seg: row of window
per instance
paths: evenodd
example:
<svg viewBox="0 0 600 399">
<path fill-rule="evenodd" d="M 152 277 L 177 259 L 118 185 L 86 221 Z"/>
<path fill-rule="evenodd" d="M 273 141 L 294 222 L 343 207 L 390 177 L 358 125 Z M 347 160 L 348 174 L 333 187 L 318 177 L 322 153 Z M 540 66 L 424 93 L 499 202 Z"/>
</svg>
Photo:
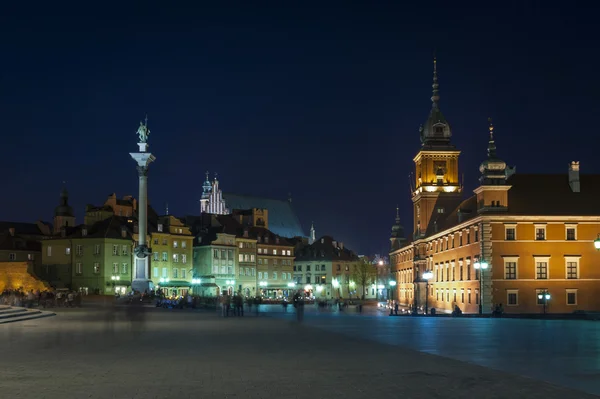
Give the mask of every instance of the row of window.
<svg viewBox="0 0 600 399">
<path fill-rule="evenodd" d="M 458 235 L 458 247 L 471 244 L 471 230 L 473 230 L 474 236 L 473 242 L 479 242 L 479 231 L 477 227 L 472 227 L 467 229 L 464 233 L 462 232 L 452 233 L 445 237 L 437 239 L 436 240 L 426 244 L 425 250 L 432 253 L 437 253 L 456 248 L 456 235 Z M 413 260 L 413 250 L 409 250 L 398 254 L 391 255 L 391 262 L 394 263 L 409 261 Z"/>
<path fill-rule="evenodd" d="M 290 259 L 282 259 L 280 264 L 277 259 L 272 259 L 272 265 L 276 266 L 279 264 L 285 266 L 291 266 L 292 264 L 292 260 Z M 268 265 L 269 263 L 269 259 L 263 259 L 259 258 L 258 260 L 258 264 L 261 265 Z"/>
<path fill-rule="evenodd" d="M 566 224 L 565 227 L 565 241 L 577 241 L 577 226 L 572 224 Z M 539 224 L 534 226 L 535 230 L 535 240 L 542 241 L 547 239 L 546 230 L 546 224 Z M 513 241 L 517 240 L 516 225 L 505 225 L 505 241 Z"/>
<path fill-rule="evenodd" d="M 535 300 L 537 305 L 548 305 L 557 300 L 552 296 L 550 296 L 550 299 L 546 299 L 546 295 L 545 294 L 549 292 L 547 289 L 535 289 Z M 507 289 L 507 306 L 518 306 L 524 304 L 519 301 L 519 289 Z M 566 289 L 565 294 L 565 301 L 566 305 L 574 306 L 578 304 L 578 289 Z"/>
<path fill-rule="evenodd" d="M 112 255 L 129 255 L 130 251 L 130 245 L 121 245 L 121 246 L 114 244 L 112 247 Z M 84 245 L 75 245 L 75 256 L 82 256 L 84 252 Z M 93 255 L 101 255 L 101 244 L 94 244 Z M 48 245 L 46 248 L 46 255 L 51 258 L 52 255 L 52 246 Z M 65 255 L 71 255 L 71 248 L 66 246 L 65 251 Z"/>
<path fill-rule="evenodd" d="M 177 241 L 173 241 L 173 248 L 177 248 L 181 247 L 183 249 L 187 248 L 187 242 L 185 241 L 180 241 L 182 242 Z M 167 238 L 163 238 L 162 241 L 162 245 L 168 245 L 168 241 Z M 158 238 L 154 238 L 153 242 L 155 246 L 156 245 L 159 245 L 159 240 Z"/>
<path fill-rule="evenodd" d="M 258 280 L 270 280 L 268 279 L 277 280 L 278 278 L 278 272 L 272 272 L 270 275 L 269 272 L 258 272 Z M 292 281 L 292 273 L 282 272 L 281 275 L 281 279 L 284 280 L 288 280 Z"/>
<path fill-rule="evenodd" d="M 11 261 L 16 261 L 17 259 L 17 254 L 15 253 L 9 253 L 8 256 L 8 260 Z M 27 259 L 28 261 L 32 261 L 35 260 L 35 254 L 29 253 L 27 255 Z"/>
<path fill-rule="evenodd" d="M 183 228 L 174 228 L 171 230 L 173 230 L 175 234 L 183 234 Z M 163 232 L 164 228 L 163 224 L 158 224 L 157 227 L 158 232 Z"/>
<path fill-rule="evenodd" d="M 573 256 L 565 256 L 564 259 L 565 264 L 564 275 L 557 278 L 576 279 L 580 279 L 580 258 Z M 545 280 L 550 278 L 549 269 L 549 257 L 534 257 L 535 261 L 535 279 Z M 504 278 L 507 280 L 515 280 L 519 278 L 518 267 L 518 258 L 514 257 L 515 258 L 504 258 Z"/>
<path fill-rule="evenodd" d="M 153 267 L 153 277 L 158 278 L 171 278 L 178 279 L 176 278 L 185 279 L 187 278 L 187 269 L 185 268 L 171 268 L 171 276 L 169 276 L 169 268 L 163 267 L 161 270 L 161 274 L 159 277 L 159 267 Z"/>
<path fill-rule="evenodd" d="M 185 254 L 172 254 L 172 259 L 173 263 L 179 263 L 181 260 L 181 263 L 186 264 L 187 262 L 187 255 Z M 160 254 L 158 252 L 154 252 L 153 255 L 153 261 L 160 261 L 167 262 L 169 258 L 167 252 L 162 252 L 162 257 L 159 257 Z"/>
<path fill-rule="evenodd" d="M 281 250 L 279 253 L 277 249 L 272 249 L 272 255 L 278 255 L 278 253 L 281 255 L 287 256 L 291 256 L 291 250 Z M 257 254 L 264 254 L 268 255 L 269 254 L 269 250 L 266 248 L 258 248 L 257 252 L 259 253 Z"/>
<path fill-rule="evenodd" d="M 458 303 L 456 299 L 460 299 L 460 303 L 465 304 L 465 303 L 470 304 L 472 303 L 472 290 L 467 288 L 466 293 L 466 299 L 465 296 L 465 289 L 460 289 L 460 296 L 461 297 L 457 298 L 457 289 L 452 289 L 452 302 L 450 295 L 450 289 L 440 289 L 438 288 L 435 290 L 436 294 L 436 300 L 443 302 L 447 302 Z M 479 290 L 475 290 L 475 304 L 478 305 L 480 300 L 479 295 Z M 430 293 L 430 295 L 433 295 L 433 287 Z"/>
<path fill-rule="evenodd" d="M 75 264 L 75 275 L 80 276 L 84 275 L 83 274 L 83 263 L 79 262 Z M 96 274 L 100 274 L 101 270 L 101 266 L 99 262 L 95 262 L 93 265 L 93 274 L 98 275 Z M 123 274 L 127 274 L 129 269 L 126 263 L 123 263 L 123 270 L 127 270 L 122 273 Z M 119 269 L 118 268 L 118 263 L 114 263 L 116 264 L 113 264 L 113 271 L 114 271 L 116 266 L 116 273 L 115 271 L 114 274 L 118 274 Z"/>
</svg>

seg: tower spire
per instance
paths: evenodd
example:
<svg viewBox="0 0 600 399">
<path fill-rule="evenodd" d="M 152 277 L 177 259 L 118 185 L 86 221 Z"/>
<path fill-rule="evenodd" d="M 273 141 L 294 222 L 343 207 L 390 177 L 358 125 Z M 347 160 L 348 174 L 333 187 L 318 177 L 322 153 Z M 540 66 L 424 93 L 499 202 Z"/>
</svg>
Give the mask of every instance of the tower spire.
<svg viewBox="0 0 600 399">
<path fill-rule="evenodd" d="M 439 94 L 439 88 L 437 72 L 437 59 L 435 55 L 434 54 L 433 63 L 433 82 L 432 86 L 433 90 L 431 99 L 433 107 L 437 108 L 440 97 Z"/>
<path fill-rule="evenodd" d="M 489 129 L 489 134 L 488 151 L 487 149 L 488 154 L 488 158 L 496 158 L 496 147 L 493 133 L 494 129 L 494 128 L 491 117 L 489 119 L 488 117 Z"/>
<path fill-rule="evenodd" d="M 400 221 L 399 208 L 397 204 L 396 211 L 396 220 L 395 218 L 396 224 L 398 224 L 400 223 Z"/>
</svg>

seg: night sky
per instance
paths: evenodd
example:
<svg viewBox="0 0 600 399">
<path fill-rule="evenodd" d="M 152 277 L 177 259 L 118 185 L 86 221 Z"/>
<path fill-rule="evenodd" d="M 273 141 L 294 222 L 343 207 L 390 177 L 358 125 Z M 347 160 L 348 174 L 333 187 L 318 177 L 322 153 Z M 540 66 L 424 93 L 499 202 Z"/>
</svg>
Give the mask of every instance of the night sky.
<svg viewBox="0 0 600 399">
<path fill-rule="evenodd" d="M 563 8 L 549 8 L 545 2 L 513 1 L 502 7 L 482 7 L 481 1 L 459 8 L 456 2 L 419 2 L 419 6 L 393 2 L 287 2 L 215 2 L 219 6 L 188 8 L 138 6 L 109 9 L 53 8 L 4 9 L 0 18 L 2 61 L 0 69 L 0 163 L 3 173 L 3 194 L 0 198 L 0 220 L 22 221 L 51 220 L 64 180 L 81 223 L 85 204 L 102 204 L 109 193 L 137 195 L 137 173 L 128 153 L 136 150 L 138 122 L 148 113 L 151 149 L 157 159 L 149 171 L 149 201 L 162 214 L 167 201 L 171 215 L 197 214 L 204 171 L 218 172 L 223 191 L 285 199 L 289 191 L 306 233 L 314 219 L 318 235 L 329 234 L 361 254 L 387 252 L 397 203 L 408 234 L 412 227 L 412 214 L 408 176 L 420 146 L 418 128 L 426 120 L 430 107 L 433 52 L 437 54 L 442 109 L 453 130 L 453 141 L 460 150 L 467 195 L 477 185 L 478 166 L 486 154 L 488 116 L 494 120 L 499 155 L 519 172 L 566 173 L 570 160 L 581 160 L 582 173 L 600 173 L 597 161 L 599 99 L 597 11 L 591 2 L 567 2 Z"/>
</svg>

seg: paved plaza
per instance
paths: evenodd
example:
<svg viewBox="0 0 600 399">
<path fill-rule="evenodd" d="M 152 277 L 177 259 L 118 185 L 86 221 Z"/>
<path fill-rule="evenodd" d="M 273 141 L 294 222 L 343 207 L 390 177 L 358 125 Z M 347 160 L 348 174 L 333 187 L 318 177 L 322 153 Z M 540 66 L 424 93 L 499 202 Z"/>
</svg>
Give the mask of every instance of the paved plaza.
<svg viewBox="0 0 600 399">
<path fill-rule="evenodd" d="M 183 397 L 221 398 L 270 398 L 276 396 L 287 398 L 368 398 L 372 397 L 447 398 L 595 398 L 581 390 L 598 393 L 598 323 L 513 320 L 390 317 L 371 315 L 317 313 L 309 310 L 302 325 L 294 324 L 292 314 L 270 313 L 240 318 L 222 318 L 213 312 L 145 308 L 142 316 L 121 310 L 116 317 L 100 308 L 59 310 L 56 317 L 0 325 L 0 391 L 3 397 L 32 398 L 160 398 Z M 561 367 L 563 376 L 571 375 L 582 384 L 575 389 L 554 374 Z M 546 379 L 558 385 L 543 381 L 524 371 L 533 366 L 546 372 Z"/>
</svg>

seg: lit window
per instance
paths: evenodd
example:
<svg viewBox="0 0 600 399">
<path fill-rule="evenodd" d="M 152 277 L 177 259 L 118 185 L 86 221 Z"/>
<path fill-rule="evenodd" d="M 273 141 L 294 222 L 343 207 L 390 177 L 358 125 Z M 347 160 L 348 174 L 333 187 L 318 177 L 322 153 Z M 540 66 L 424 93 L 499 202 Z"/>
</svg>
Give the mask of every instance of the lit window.
<svg viewBox="0 0 600 399">
<path fill-rule="evenodd" d="M 158 232 L 163 232 L 163 224 L 158 224 L 157 228 Z"/>
</svg>

